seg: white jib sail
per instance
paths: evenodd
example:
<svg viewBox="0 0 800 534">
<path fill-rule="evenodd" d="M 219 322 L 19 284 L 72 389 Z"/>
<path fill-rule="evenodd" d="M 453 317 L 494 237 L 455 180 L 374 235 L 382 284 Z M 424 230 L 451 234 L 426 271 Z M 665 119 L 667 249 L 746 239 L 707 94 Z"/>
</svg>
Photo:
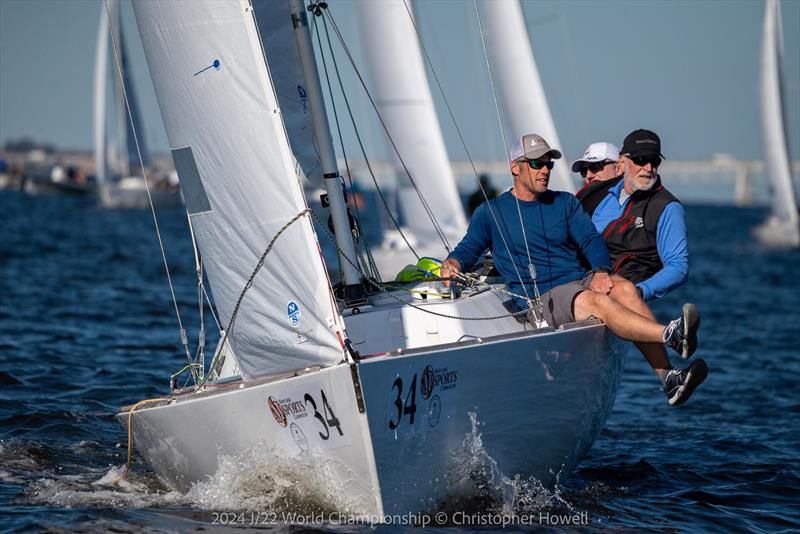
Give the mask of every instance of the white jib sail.
<svg viewBox="0 0 800 534">
<path fill-rule="evenodd" d="M 94 95 L 94 134 L 96 177 L 97 183 L 102 184 L 107 180 L 108 160 L 106 150 L 106 97 L 108 54 L 108 17 L 104 4 L 100 4 L 100 14 L 95 64 Z"/>
<path fill-rule="evenodd" d="M 412 230 L 418 241 L 439 243 L 435 228 L 419 197 L 422 196 L 446 235 L 456 240 L 462 237 L 466 229 L 466 220 L 434 107 L 416 32 L 404 0 L 374 1 L 358 2 L 360 25 L 366 57 L 370 70 L 375 101 L 388 131 L 402 159 L 419 189 L 420 194 L 414 191 L 401 165 L 397 161 L 400 207 L 405 225 Z M 397 157 L 390 145 L 390 153 Z"/>
<path fill-rule="evenodd" d="M 487 52 L 500 105 L 508 127 L 505 132 L 506 141 L 510 148 L 516 137 L 529 133 L 537 133 L 546 139 L 550 145 L 566 153 L 560 142 L 534 58 L 522 9 L 518 0 L 481 0 L 479 4 Z M 550 179 L 549 189 L 575 193 L 575 184 L 566 159 L 557 160 Z"/>
<path fill-rule="evenodd" d="M 306 207 L 279 108 L 263 53 L 251 6 L 247 0 L 170 1 L 160 0 L 134 3 L 138 25 L 186 203 L 223 325 L 227 325 L 236 303 L 260 257 L 275 234 Z M 316 365 L 329 366 L 342 360 L 341 326 L 311 221 L 307 214 L 281 234 L 243 299 L 230 337 L 244 380 Z M 287 9 L 284 23 L 292 23 Z"/>
<path fill-rule="evenodd" d="M 784 120 L 781 84 L 781 65 L 783 53 L 783 43 L 779 0 L 767 0 L 765 4 L 761 58 L 760 95 L 762 141 L 767 175 L 772 187 L 772 213 L 782 221 L 798 221 L 797 205 L 792 181 Z"/>
</svg>

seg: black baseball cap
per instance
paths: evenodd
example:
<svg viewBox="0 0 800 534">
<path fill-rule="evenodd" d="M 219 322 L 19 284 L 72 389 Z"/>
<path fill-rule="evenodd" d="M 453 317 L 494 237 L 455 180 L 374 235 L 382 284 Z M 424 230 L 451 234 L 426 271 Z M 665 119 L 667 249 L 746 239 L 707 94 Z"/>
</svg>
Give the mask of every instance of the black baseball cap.
<svg viewBox="0 0 800 534">
<path fill-rule="evenodd" d="M 630 133 L 624 140 L 621 153 L 625 155 L 636 156 L 657 156 L 664 158 L 661 152 L 661 142 L 659 136 L 650 130 L 643 129 L 639 129 Z"/>
</svg>

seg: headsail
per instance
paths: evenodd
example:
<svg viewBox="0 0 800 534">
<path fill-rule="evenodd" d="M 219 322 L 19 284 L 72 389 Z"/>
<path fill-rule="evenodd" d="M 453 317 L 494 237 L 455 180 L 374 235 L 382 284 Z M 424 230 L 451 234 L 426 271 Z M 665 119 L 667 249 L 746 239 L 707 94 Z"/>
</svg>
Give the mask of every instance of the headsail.
<svg viewBox="0 0 800 534">
<path fill-rule="evenodd" d="M 482 0 L 479 4 L 488 56 L 506 124 L 506 139 L 510 147 L 516 137 L 529 133 L 537 133 L 544 137 L 550 144 L 566 153 L 558 138 L 557 132 L 537 68 L 519 0 Z M 576 192 L 569 166 L 564 158 L 556 161 L 554 170 L 551 174 L 549 189 Z"/>
<path fill-rule="evenodd" d="M 779 0 L 766 0 L 763 27 L 763 37 L 761 55 L 760 101 L 763 154 L 767 175 L 772 187 L 772 216 L 781 223 L 781 232 L 791 232 L 793 235 L 783 235 L 782 240 L 790 244 L 800 244 L 800 230 L 798 226 L 798 209 L 792 181 L 784 117 L 781 73 L 783 50 L 783 43 Z"/>
<path fill-rule="evenodd" d="M 134 4 L 139 29 L 191 220 L 223 325 L 228 323 L 237 300 L 268 243 L 294 216 L 306 209 L 298 176 L 251 7 L 247 0 L 197 0 L 190 2 L 141 1 Z M 339 319 L 310 218 L 305 216 L 284 230 L 242 301 L 230 338 L 245 380 L 315 365 L 332 365 L 343 359 Z M 284 24 L 292 24 L 287 7 Z"/>
<path fill-rule="evenodd" d="M 376 103 L 388 131 L 402 159 L 419 189 L 419 194 L 413 189 L 401 165 L 397 162 L 400 206 L 405 224 L 421 242 L 440 243 L 435 228 L 420 198 L 422 196 L 446 235 L 457 241 L 466 231 L 466 220 L 436 114 L 415 29 L 405 0 L 392 0 L 378 2 L 359 2 L 360 27 L 366 56 L 371 72 Z M 390 153 L 396 158 L 395 150 L 390 147 Z"/>
</svg>

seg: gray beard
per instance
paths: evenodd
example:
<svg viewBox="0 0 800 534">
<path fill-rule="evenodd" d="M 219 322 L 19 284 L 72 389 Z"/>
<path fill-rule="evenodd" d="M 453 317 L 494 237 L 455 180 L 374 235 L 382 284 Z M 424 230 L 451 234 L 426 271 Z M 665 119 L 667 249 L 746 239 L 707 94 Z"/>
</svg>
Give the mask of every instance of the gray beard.
<svg viewBox="0 0 800 534">
<path fill-rule="evenodd" d="M 635 181 L 633 185 L 634 191 L 648 191 L 652 189 L 656 182 L 656 177 L 655 177 L 650 180 L 650 181 L 648 185 L 642 186 L 638 185 Z"/>
</svg>

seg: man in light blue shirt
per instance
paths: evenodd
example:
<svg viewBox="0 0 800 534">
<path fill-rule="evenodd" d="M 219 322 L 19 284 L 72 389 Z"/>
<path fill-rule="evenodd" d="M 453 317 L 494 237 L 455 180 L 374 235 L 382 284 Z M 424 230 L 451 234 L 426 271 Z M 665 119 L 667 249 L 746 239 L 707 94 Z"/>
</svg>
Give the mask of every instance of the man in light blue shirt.
<svg viewBox="0 0 800 534">
<path fill-rule="evenodd" d="M 688 249 L 684 210 L 682 205 L 661 183 L 657 170 L 662 158 L 660 140 L 656 133 L 646 130 L 636 130 L 626 137 L 620 155 L 621 176 L 605 183 L 603 188 L 589 188 L 578 195 L 598 231 L 602 234 L 608 247 L 614 272 L 635 283 L 642 296 L 646 300 L 662 297 L 670 291 L 684 284 L 688 278 Z"/>
</svg>

